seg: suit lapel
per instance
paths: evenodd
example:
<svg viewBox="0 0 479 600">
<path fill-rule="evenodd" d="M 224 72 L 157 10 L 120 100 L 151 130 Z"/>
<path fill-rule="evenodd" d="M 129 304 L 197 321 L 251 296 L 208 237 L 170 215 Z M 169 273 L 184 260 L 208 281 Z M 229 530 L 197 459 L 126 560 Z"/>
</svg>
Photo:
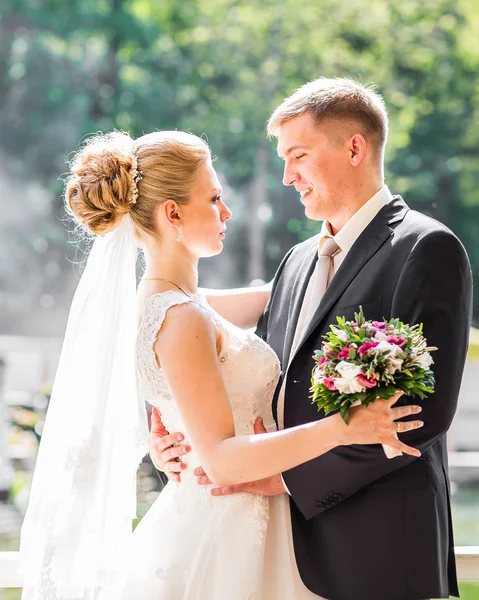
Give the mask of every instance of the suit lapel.
<svg viewBox="0 0 479 600">
<path fill-rule="evenodd" d="M 294 334 L 290 341 L 288 335 L 288 360 L 285 364 L 290 364 L 306 340 L 315 330 L 340 296 L 357 274 L 386 241 L 393 235 L 393 230 L 390 225 L 403 219 L 409 209 L 401 197 L 394 197 L 388 205 L 383 208 L 358 238 L 332 279 L 314 315 L 304 331 L 302 339 L 297 348 L 294 356 L 289 357 Z M 302 300 L 306 288 L 304 288 L 299 305 L 299 309 L 295 313 L 294 328 L 297 322 Z M 310 270 L 307 282 L 311 274 Z"/>
</svg>

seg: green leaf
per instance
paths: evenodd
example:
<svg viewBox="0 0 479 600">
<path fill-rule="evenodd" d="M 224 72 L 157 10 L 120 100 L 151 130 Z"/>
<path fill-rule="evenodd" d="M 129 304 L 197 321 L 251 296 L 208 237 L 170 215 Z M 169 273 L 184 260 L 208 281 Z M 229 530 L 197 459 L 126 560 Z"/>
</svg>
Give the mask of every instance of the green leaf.
<svg viewBox="0 0 479 600">
<path fill-rule="evenodd" d="M 340 414 L 344 422 L 348 425 L 349 415 L 349 404 L 347 403 L 342 406 L 341 405 Z"/>
</svg>

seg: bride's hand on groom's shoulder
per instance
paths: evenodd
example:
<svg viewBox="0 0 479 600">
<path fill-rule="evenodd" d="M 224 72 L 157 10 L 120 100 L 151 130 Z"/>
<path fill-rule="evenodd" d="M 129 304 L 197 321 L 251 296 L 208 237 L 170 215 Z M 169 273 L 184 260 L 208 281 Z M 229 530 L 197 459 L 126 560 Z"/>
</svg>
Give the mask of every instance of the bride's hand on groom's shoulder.
<svg viewBox="0 0 479 600">
<path fill-rule="evenodd" d="M 220 487 L 215 487 L 210 490 L 211 495 L 216 496 L 225 496 L 240 493 L 251 493 L 266 496 L 273 496 L 280 495 L 286 492 L 281 475 L 279 474 L 271 477 L 256 481 Z M 202 467 L 194 469 L 194 473 L 200 485 L 211 485 L 211 481 Z M 255 422 L 254 427 L 255 434 L 266 433 L 262 419 L 258 418 Z"/>
<path fill-rule="evenodd" d="M 186 468 L 186 464 L 180 460 L 184 455 L 191 451 L 190 446 L 181 444 L 185 437 L 180 432 L 170 433 L 163 424 L 160 411 L 156 407 L 152 409 L 149 451 L 152 462 L 157 469 L 164 472 L 170 480 L 177 482 L 181 482 L 181 471 Z"/>
</svg>

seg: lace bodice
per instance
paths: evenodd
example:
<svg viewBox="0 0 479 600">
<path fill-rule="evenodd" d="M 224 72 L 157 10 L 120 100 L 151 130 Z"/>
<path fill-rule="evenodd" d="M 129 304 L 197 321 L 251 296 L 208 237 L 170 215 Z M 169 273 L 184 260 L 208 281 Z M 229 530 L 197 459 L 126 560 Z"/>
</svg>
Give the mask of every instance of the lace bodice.
<svg viewBox="0 0 479 600">
<path fill-rule="evenodd" d="M 291 585 L 291 557 L 284 536 L 289 505 L 286 497 L 278 496 L 272 499 L 259 494 L 241 492 L 219 497 L 210 493 L 212 485 L 200 485 L 192 470 L 201 464 L 192 444 L 192 452 L 185 456 L 186 469 L 181 471 L 181 482 L 169 481 L 136 528 L 121 560 L 123 576 L 97 600 L 140 600 L 155 598 L 159 600 L 203 600 L 265 600 L 282 597 L 283 587 L 288 597 L 300 599 Z M 204 296 L 197 294 L 190 298 L 180 292 L 170 291 L 151 296 L 146 302 L 137 338 L 137 358 L 142 395 L 150 404 L 159 408 L 166 428 L 171 432 L 180 431 L 184 433 L 186 443 L 191 441 L 172 392 L 154 354 L 154 344 L 169 308 L 175 305 L 193 302 L 202 307 L 220 330 L 222 342 L 218 361 L 232 409 L 236 435 L 252 434 L 254 422 L 258 416 L 262 416 L 267 430 L 275 429 L 271 411 L 272 398 L 279 376 L 279 361 L 269 346 L 251 332 L 237 328 L 217 314 L 208 304 Z M 269 527 L 271 499 L 274 513 L 278 501 L 284 502 L 284 512 L 277 520 L 281 529 Z M 189 365 L 185 365 L 185 378 Z M 270 566 L 266 568 L 266 558 Z"/>
<path fill-rule="evenodd" d="M 272 397 L 279 377 L 280 369 L 279 362 L 273 350 L 262 340 L 252 332 L 243 330 L 228 322 L 209 306 L 204 296 L 200 292 L 190 298 L 180 292 L 168 291 L 151 296 L 146 302 L 137 338 L 137 357 L 142 393 L 146 401 L 160 410 L 164 424 L 169 431 L 182 431 L 185 435 L 185 444 L 188 440 L 188 432 L 179 415 L 175 401 L 162 370 L 157 364 L 153 346 L 168 309 L 172 306 L 189 302 L 195 302 L 205 310 L 220 330 L 222 337 L 222 345 L 219 357 L 222 374 L 233 412 L 236 436 L 254 433 L 253 426 L 256 417 L 261 416 L 266 424 L 272 423 L 271 410 Z M 193 469 L 198 465 L 190 458 L 188 465 Z"/>
</svg>

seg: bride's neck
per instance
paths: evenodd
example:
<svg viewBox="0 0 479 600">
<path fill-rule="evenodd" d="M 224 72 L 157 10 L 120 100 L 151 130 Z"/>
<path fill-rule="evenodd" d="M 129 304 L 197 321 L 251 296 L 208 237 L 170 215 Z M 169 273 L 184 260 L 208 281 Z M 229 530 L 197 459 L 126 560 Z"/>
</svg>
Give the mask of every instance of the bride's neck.
<svg viewBox="0 0 479 600">
<path fill-rule="evenodd" d="M 146 268 L 142 280 L 149 280 L 153 283 L 157 281 L 165 280 L 170 282 L 181 288 L 187 293 L 192 294 L 196 293 L 198 285 L 198 259 L 191 256 L 180 247 L 173 251 L 169 249 L 144 249 Z"/>
</svg>

